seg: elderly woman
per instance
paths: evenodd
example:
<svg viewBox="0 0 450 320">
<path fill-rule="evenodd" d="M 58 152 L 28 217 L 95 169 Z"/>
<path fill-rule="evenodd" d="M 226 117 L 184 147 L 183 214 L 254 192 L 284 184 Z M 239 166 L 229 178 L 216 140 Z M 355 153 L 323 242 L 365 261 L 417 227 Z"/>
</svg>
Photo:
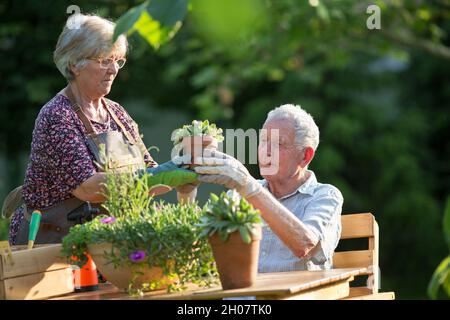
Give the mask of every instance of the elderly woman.
<svg viewBox="0 0 450 320">
<path fill-rule="evenodd" d="M 106 182 L 105 166 L 118 170 L 127 169 L 153 172 L 168 170 L 177 171 L 178 167 L 172 163 L 167 163 L 158 167 L 140 138 L 137 125 L 121 105 L 106 98 L 119 71 L 126 63 L 127 43 L 125 36 L 121 36 L 113 44 L 114 23 L 97 16 L 76 15 L 71 17 L 80 25 L 76 28 L 68 28 L 73 24 L 67 23 L 58 40 L 54 54 L 54 61 L 58 69 L 68 81 L 68 85 L 54 96 L 39 112 L 33 133 L 30 158 L 21 194 L 24 204 L 15 210 L 10 227 L 10 243 L 15 244 L 24 244 L 27 239 L 31 210 L 39 209 L 43 214 L 36 243 L 47 243 L 60 242 L 71 226 L 82 221 L 69 221 L 68 217 L 79 212 L 79 217 L 91 213 L 105 213 L 101 205 L 104 200 L 102 184 Z M 100 150 L 103 144 L 105 148 L 107 162 Z M 154 192 L 155 194 L 166 192 L 171 188 Z M 188 188 L 185 192 L 193 191 Z"/>
<path fill-rule="evenodd" d="M 199 181 L 221 184 L 236 190 L 261 212 L 261 216 L 266 223 L 260 248 L 259 272 L 273 272 L 327 269 L 332 267 L 332 256 L 339 240 L 341 231 L 340 218 L 343 202 L 343 198 L 339 190 L 333 185 L 318 183 L 313 171 L 307 169 L 319 144 L 319 130 L 311 116 L 298 106 L 284 105 L 269 112 L 261 134 L 258 155 L 260 172 L 265 179 L 256 181 L 239 161 L 228 155 L 216 151 L 210 155 L 196 160 L 203 161 L 204 165 L 196 167 L 195 171 L 200 174 Z M 275 163 L 277 170 L 268 170 Z"/>
</svg>

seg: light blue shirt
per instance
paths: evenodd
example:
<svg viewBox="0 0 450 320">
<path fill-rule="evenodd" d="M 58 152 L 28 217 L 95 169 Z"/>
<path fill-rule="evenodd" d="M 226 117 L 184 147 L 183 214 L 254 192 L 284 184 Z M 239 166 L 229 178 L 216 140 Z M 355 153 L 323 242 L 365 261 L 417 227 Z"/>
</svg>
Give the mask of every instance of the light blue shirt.
<svg viewBox="0 0 450 320">
<path fill-rule="evenodd" d="M 272 231 L 265 221 L 263 229 L 263 235 L 260 245 L 260 254 L 258 268 L 258 272 L 278 272 L 302 270 L 320 270 L 332 268 L 332 259 L 334 251 L 340 238 L 341 230 L 341 214 L 343 202 L 343 197 L 340 191 L 335 187 L 329 184 L 323 184 L 318 182 L 313 171 L 309 170 L 310 176 L 294 193 L 285 196 L 278 200 L 299 219 L 316 235 L 319 242 L 312 255 L 304 258 L 298 258 Z M 266 180 L 257 180 L 267 189 L 269 188 Z"/>
</svg>

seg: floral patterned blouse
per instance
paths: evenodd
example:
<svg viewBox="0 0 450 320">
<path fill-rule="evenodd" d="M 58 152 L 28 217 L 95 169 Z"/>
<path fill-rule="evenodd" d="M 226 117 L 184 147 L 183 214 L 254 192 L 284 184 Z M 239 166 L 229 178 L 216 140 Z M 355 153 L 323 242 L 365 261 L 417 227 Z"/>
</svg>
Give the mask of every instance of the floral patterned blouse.
<svg viewBox="0 0 450 320">
<path fill-rule="evenodd" d="M 71 106 L 69 99 L 60 92 L 41 109 L 35 122 L 31 146 L 31 152 L 23 186 L 23 198 L 27 207 L 40 209 L 47 207 L 72 197 L 72 191 L 97 172 L 97 168 L 94 164 L 94 156 L 89 149 L 87 144 L 86 129 Z M 133 129 L 133 121 L 123 107 L 109 99 L 105 99 L 106 103 L 122 122 L 127 130 L 135 139 L 137 134 Z M 9 236 L 11 244 L 15 243 L 20 223 L 24 217 L 22 207 L 14 213 L 11 223 Z M 112 131 L 121 131 L 108 112 L 108 123 L 100 123 L 91 121 L 97 133 Z M 148 153 L 143 157 L 147 167 L 152 167 L 156 164 Z"/>
</svg>

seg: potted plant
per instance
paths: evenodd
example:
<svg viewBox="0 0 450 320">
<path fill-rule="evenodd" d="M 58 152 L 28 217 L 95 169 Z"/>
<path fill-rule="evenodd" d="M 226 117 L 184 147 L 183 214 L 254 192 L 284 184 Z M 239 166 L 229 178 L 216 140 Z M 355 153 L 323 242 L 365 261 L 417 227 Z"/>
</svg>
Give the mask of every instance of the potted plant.
<svg viewBox="0 0 450 320">
<path fill-rule="evenodd" d="M 188 154 L 192 155 L 190 168 L 194 167 L 195 163 L 194 159 L 203 155 L 203 150 L 208 148 L 213 149 L 217 149 L 218 145 L 218 142 L 222 142 L 224 139 L 221 128 L 217 128 L 215 124 L 210 124 L 208 120 L 202 121 L 193 120 L 191 125 L 185 125 L 181 128 L 177 129 L 172 133 L 171 140 L 173 141 L 175 150 L 177 154 L 182 150 L 184 154 Z"/>
<path fill-rule="evenodd" d="M 213 256 L 207 240 L 200 237 L 200 232 L 196 226 L 200 221 L 202 210 L 195 204 L 169 204 L 162 201 L 157 202 L 148 196 L 150 175 L 146 174 L 139 178 L 130 173 L 108 174 L 106 186 L 107 201 L 103 204 L 111 216 L 100 216 L 87 223 L 73 227 L 62 242 L 62 252 L 72 264 L 83 266 L 87 260 L 86 253 L 91 256 L 101 274 L 110 282 L 120 289 L 126 290 L 131 294 L 141 293 L 150 290 L 165 288 L 169 291 L 185 288 L 187 283 L 191 283 L 206 286 L 214 282 L 216 272 Z"/>
<path fill-rule="evenodd" d="M 244 198 L 242 198 L 233 190 L 229 196 L 224 192 L 219 196 L 212 194 L 207 204 L 205 205 L 204 214 L 201 218 L 201 223 L 198 225 L 201 230 L 201 236 L 208 237 L 216 263 L 223 289 L 233 289 L 251 286 L 255 281 L 257 273 L 259 254 L 259 246 L 262 235 L 262 221 L 260 217 L 259 211 L 254 209 Z"/>
</svg>

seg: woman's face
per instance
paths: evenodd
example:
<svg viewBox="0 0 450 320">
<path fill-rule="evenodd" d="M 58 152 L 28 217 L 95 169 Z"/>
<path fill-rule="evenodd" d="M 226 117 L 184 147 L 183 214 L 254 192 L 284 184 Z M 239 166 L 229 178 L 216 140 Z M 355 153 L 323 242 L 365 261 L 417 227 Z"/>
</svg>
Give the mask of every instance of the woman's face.
<svg viewBox="0 0 450 320">
<path fill-rule="evenodd" d="M 81 69 L 75 79 L 82 90 L 90 97 L 95 99 L 107 95 L 110 91 L 114 80 L 119 70 L 119 67 L 116 61 L 124 57 L 116 57 L 112 56 L 104 59 L 88 59 L 85 67 Z"/>
</svg>

